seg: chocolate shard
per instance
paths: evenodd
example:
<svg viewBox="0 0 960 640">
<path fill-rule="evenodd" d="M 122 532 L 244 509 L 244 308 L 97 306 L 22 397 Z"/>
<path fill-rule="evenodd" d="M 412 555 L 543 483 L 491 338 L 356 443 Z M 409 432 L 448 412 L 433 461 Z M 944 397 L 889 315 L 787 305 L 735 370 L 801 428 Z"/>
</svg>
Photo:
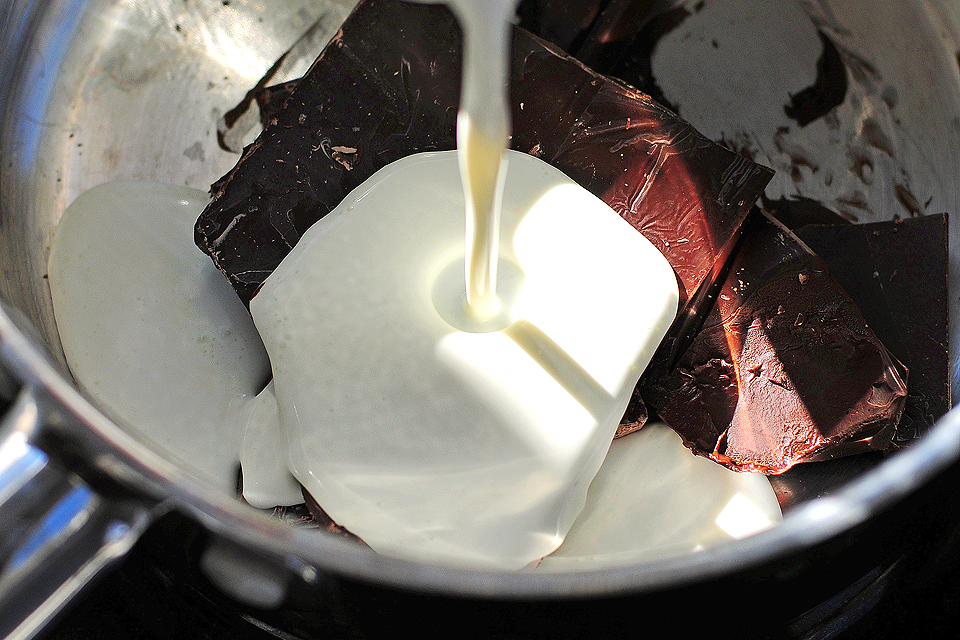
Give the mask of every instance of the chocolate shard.
<svg viewBox="0 0 960 640">
<path fill-rule="evenodd" d="M 587 66 L 605 73 L 609 72 L 631 44 L 635 41 L 642 28 L 656 4 L 656 0 L 608 0 L 584 39 L 575 50 L 570 50 L 571 54 Z"/>
<path fill-rule="evenodd" d="M 642 381 L 642 395 L 665 422 L 677 431 L 692 450 L 736 470 L 779 474 L 798 463 L 885 448 L 892 440 L 906 400 L 906 369 L 881 345 L 852 300 L 830 275 L 826 264 L 774 218 L 755 210 L 745 226 L 742 242 L 701 329 L 667 375 Z"/>
<path fill-rule="evenodd" d="M 851 221 L 813 199 L 800 196 L 784 197 L 774 200 L 761 196 L 762 206 L 764 210 L 796 234 L 799 228 L 810 225 L 850 225 Z"/>
<path fill-rule="evenodd" d="M 394 2 L 365 1 L 353 12 L 254 143 L 246 148 L 237 165 L 215 185 L 212 202 L 199 217 L 194 233 L 198 246 L 209 254 L 246 304 L 312 223 L 333 209 L 349 192 L 384 165 L 414 152 L 455 149 L 455 123 L 460 84 L 444 78 L 460 65 L 456 20 L 444 7 Z"/>
<path fill-rule="evenodd" d="M 588 36 L 591 26 L 595 23 L 603 8 L 611 0 L 523 0 L 518 4 L 517 15 L 519 26 L 575 56 L 581 44 Z"/>
<path fill-rule="evenodd" d="M 215 186 L 212 202 L 199 217 L 194 234 L 199 247 L 209 254 L 246 304 L 310 225 L 335 207 L 349 191 L 387 163 L 416 152 L 453 149 L 460 80 L 460 30 L 447 8 L 388 0 L 365 0 L 359 4 L 253 145 L 247 148 L 237 166 Z M 601 198 L 650 239 L 662 251 L 677 272 L 684 305 L 730 254 L 748 210 L 773 173 L 707 140 L 692 127 L 633 88 L 597 74 L 522 29 L 514 29 L 512 86 L 513 148 L 542 157 Z"/>
<path fill-rule="evenodd" d="M 948 245 L 947 216 L 942 214 L 893 221 L 855 225 L 807 225 L 796 230 L 796 235 L 825 261 L 833 275 L 858 305 L 867 323 L 892 354 L 909 369 L 908 393 L 902 417 L 895 436 L 895 444 L 904 444 L 924 434 L 951 406 L 948 345 L 949 311 L 947 278 L 948 268 Z"/>
</svg>

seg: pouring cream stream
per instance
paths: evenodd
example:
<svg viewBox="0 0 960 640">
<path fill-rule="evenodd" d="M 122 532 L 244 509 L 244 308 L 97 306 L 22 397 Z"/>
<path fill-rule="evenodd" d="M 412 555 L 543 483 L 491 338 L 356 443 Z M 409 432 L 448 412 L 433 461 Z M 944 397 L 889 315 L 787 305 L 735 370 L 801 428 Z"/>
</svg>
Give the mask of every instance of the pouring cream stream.
<svg viewBox="0 0 960 640">
<path fill-rule="evenodd" d="M 510 24 L 517 0 L 415 0 L 425 3 L 450 5 L 462 28 L 464 44 L 461 98 L 457 123 L 457 152 L 465 199 L 465 259 L 466 303 L 468 315 L 477 322 L 484 322 L 495 316 L 499 307 L 496 290 L 500 234 L 500 213 L 506 164 L 505 152 L 509 145 L 510 133 L 510 114 L 508 105 Z"/>
<path fill-rule="evenodd" d="M 505 151 L 510 137 L 510 117 L 507 98 L 509 77 L 509 27 L 516 0 L 492 0 L 485 2 L 470 0 L 451 0 L 450 4 L 463 27 L 464 39 L 463 80 L 457 132 L 458 158 L 465 193 L 466 213 L 466 299 L 468 311 L 473 318 L 482 321 L 494 316 L 499 305 L 496 294 L 496 282 L 503 180 L 506 169 Z"/>
</svg>

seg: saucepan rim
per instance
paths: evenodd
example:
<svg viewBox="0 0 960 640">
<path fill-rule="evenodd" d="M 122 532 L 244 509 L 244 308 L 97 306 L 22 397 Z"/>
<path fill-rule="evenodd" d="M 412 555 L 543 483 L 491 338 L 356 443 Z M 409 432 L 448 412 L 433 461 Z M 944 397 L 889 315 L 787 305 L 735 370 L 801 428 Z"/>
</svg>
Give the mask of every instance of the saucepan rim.
<svg viewBox="0 0 960 640">
<path fill-rule="evenodd" d="M 309 579 L 310 569 L 376 584 L 421 592 L 493 598 L 550 598 L 583 597 L 654 591 L 731 574 L 810 548 L 846 532 L 891 507 L 956 462 L 960 454 L 960 408 L 951 411 L 917 442 L 891 456 L 832 494 L 806 502 L 786 514 L 782 523 L 752 536 L 681 556 L 612 568 L 571 570 L 562 572 L 503 572 L 448 568 L 383 556 L 337 537 L 285 525 L 219 491 L 174 464 L 131 435 L 89 402 L 46 356 L 43 346 L 20 328 L 22 324 L 8 308 L 0 304 L 0 323 L 5 329 L 0 336 L 0 357 L 21 383 L 54 399 L 71 418 L 72 425 L 101 443 L 116 465 L 97 469 L 150 502 L 187 513 L 218 538 L 232 542 Z M 0 86 L 0 105 L 6 105 L 5 88 Z M 6 13 L 12 15 L 15 2 L 9 2 Z M 71 0 L 58 0 L 58 5 L 71 5 Z"/>
</svg>

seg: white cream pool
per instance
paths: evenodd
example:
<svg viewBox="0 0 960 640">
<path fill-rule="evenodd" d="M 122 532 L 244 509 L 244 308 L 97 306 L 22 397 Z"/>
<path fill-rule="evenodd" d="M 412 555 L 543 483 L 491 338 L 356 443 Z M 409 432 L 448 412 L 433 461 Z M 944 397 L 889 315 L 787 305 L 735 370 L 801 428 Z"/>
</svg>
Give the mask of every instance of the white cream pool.
<svg viewBox="0 0 960 640">
<path fill-rule="evenodd" d="M 269 365 L 255 327 L 226 282 L 192 243 L 192 224 L 208 198 L 202 192 L 153 183 L 119 182 L 104 185 L 82 195 L 65 213 L 51 253 L 50 277 L 59 328 L 68 360 L 80 386 L 118 420 L 226 491 L 232 490 L 235 470 L 246 436 L 245 479 L 253 503 L 298 502 L 296 485 L 276 469 L 284 455 L 263 445 L 271 442 L 270 424 L 258 417 L 270 413 L 269 398 L 252 399 L 269 377 Z M 692 457 L 669 430 L 651 426 L 616 443 L 587 495 L 587 503 L 559 551 L 541 565 L 546 569 L 585 563 L 625 562 L 690 551 L 764 528 L 781 518 L 775 497 L 765 477 L 735 474 L 710 462 Z M 387 549 L 388 553 L 417 557 L 419 543 L 405 549 Z M 138 239 L 137 260 L 130 254 L 130 238 Z M 262 462 L 264 471 L 257 472 L 250 461 Z M 582 482 L 584 490 L 594 471 L 588 471 Z M 244 430 L 251 415 L 255 429 Z M 686 459 L 681 465 L 666 461 Z"/>
</svg>

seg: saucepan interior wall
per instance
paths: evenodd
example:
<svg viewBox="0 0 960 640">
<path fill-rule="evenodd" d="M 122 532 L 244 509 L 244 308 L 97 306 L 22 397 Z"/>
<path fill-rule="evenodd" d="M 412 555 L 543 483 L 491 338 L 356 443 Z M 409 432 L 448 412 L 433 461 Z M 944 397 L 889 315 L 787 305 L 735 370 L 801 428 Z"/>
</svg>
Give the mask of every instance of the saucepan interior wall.
<svg viewBox="0 0 960 640">
<path fill-rule="evenodd" d="M 50 241 L 61 213 L 78 195 L 99 184 L 116 179 L 146 179 L 205 189 L 234 165 L 238 156 L 220 150 L 216 122 L 251 88 L 297 36 L 313 28 L 317 43 L 331 38 L 351 6 L 349 0 L 271 2 L 268 6 L 242 2 L 123 2 L 64 0 L 36 4 L 14 0 L 5 10 L 3 69 L 3 117 L 0 177 L 0 292 L 31 319 L 54 354 L 61 355 L 45 274 Z M 801 22 L 784 20 L 773 2 L 765 9 L 734 0 L 676 3 L 687 16 L 660 38 L 651 69 L 665 98 L 707 135 L 754 154 L 754 158 L 780 172 L 768 195 L 772 198 L 798 196 L 819 199 L 863 221 L 945 211 L 951 214 L 951 236 L 957 239 L 960 205 L 960 119 L 960 90 L 955 57 L 960 10 L 952 5 L 933 8 L 929 3 L 877 3 L 869 10 L 829 2 L 799 1 L 790 7 Z M 815 82 L 824 40 L 831 41 L 847 68 L 848 98 L 833 115 L 805 125 L 788 121 L 789 132 L 780 127 L 784 104 L 791 100 L 784 69 L 803 66 L 806 80 L 795 84 L 796 92 Z M 960 260 L 950 255 L 951 300 L 957 300 Z M 786 92 L 759 105 L 759 99 L 776 81 Z M 312 62 L 306 55 L 287 71 L 294 78 Z M 869 176 L 855 154 L 858 149 L 873 161 Z M 764 64 L 752 67 L 741 57 L 753 54 Z M 733 46 L 737 40 L 755 42 L 755 48 Z M 791 45 L 801 48 L 788 58 L 782 49 Z M 955 345 L 960 331 L 950 331 Z M 954 364 L 959 349 L 950 348 Z"/>
</svg>

